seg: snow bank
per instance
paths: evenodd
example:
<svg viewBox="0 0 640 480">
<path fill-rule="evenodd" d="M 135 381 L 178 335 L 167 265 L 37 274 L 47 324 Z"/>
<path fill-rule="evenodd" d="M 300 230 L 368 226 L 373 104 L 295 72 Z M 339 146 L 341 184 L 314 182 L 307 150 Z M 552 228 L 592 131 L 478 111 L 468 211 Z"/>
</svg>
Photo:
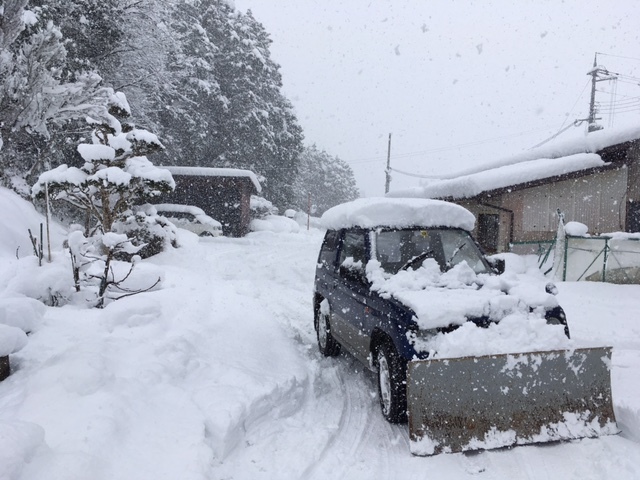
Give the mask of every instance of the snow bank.
<svg viewBox="0 0 640 480">
<path fill-rule="evenodd" d="M 25 346 L 27 342 L 27 337 L 24 331 L 18 328 L 1 324 L 0 325 L 0 358 L 17 352 Z"/>
<path fill-rule="evenodd" d="M 321 218 L 321 223 L 324 228 L 337 229 L 358 226 L 369 228 L 380 226 L 393 227 L 422 226 L 433 226 L 461 228 L 467 230 L 472 230 L 475 222 L 475 217 L 467 210 L 460 206 L 450 203 L 441 201 L 411 198 L 362 198 L 354 201 L 335 206 L 324 213 Z"/>
<path fill-rule="evenodd" d="M 33 255 L 33 248 L 30 242 L 27 229 L 31 229 L 33 235 L 39 236 L 39 224 L 44 224 L 44 234 L 46 243 L 46 221 L 44 216 L 37 212 L 32 203 L 23 199 L 12 191 L 4 187 L 0 187 L 0 205 L 1 209 L 0 226 L 0 260 L 0 274 L 2 270 L 2 263 L 5 263 L 6 259 Z M 53 220 L 50 225 L 50 230 L 52 249 L 56 249 L 61 246 L 65 236 L 65 229 Z"/>
<path fill-rule="evenodd" d="M 268 215 L 259 219 L 252 219 L 250 225 L 251 232 L 259 232 L 266 231 L 284 233 L 297 233 L 300 229 L 300 225 L 294 220 L 283 216 L 273 215 Z"/>
<path fill-rule="evenodd" d="M 0 419 L 0 463 L 0 478 L 4 480 L 11 480 L 24 478 L 22 474 L 29 470 L 28 466 L 37 454 L 44 455 L 48 453 L 44 439 L 45 435 L 44 429 L 40 426 L 30 422 L 18 421 L 10 419 Z"/>
<path fill-rule="evenodd" d="M 40 324 L 44 315 L 46 308 L 43 303 L 32 298 L 24 297 L 15 297 L 11 298 L 0 298 L 0 324 L 19 328 L 26 333 L 34 331 Z"/>
</svg>

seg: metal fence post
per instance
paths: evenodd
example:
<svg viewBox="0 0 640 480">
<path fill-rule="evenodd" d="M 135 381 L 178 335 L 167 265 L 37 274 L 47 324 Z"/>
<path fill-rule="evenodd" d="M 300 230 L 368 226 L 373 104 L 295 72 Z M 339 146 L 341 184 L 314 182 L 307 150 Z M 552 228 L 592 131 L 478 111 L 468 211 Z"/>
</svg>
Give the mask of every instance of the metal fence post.
<svg viewBox="0 0 640 480">
<path fill-rule="evenodd" d="M 563 277 L 563 281 L 566 281 L 567 268 L 568 258 L 568 245 L 570 237 L 569 235 L 565 235 L 564 248 L 564 256 Z"/>
<path fill-rule="evenodd" d="M 602 278 L 602 282 L 606 282 L 606 273 L 608 257 L 609 245 L 608 247 L 609 239 L 605 237 L 604 259 L 603 266 Z"/>
</svg>

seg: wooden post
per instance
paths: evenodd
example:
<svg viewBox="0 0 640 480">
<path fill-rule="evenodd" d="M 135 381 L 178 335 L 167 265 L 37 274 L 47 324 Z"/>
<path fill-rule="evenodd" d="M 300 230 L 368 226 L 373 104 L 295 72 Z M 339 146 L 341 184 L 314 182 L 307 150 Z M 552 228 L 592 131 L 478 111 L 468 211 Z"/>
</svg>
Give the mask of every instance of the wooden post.
<svg viewBox="0 0 640 480">
<path fill-rule="evenodd" d="M 50 205 L 48 189 L 48 181 L 45 184 L 45 189 L 46 211 L 46 232 L 47 236 L 48 256 L 48 262 L 51 263 L 51 253 L 50 230 Z"/>
<path fill-rule="evenodd" d="M 311 204 L 311 195 L 312 194 L 308 193 L 308 215 L 307 226 L 307 230 L 311 229 L 310 228 L 310 222 Z"/>
</svg>

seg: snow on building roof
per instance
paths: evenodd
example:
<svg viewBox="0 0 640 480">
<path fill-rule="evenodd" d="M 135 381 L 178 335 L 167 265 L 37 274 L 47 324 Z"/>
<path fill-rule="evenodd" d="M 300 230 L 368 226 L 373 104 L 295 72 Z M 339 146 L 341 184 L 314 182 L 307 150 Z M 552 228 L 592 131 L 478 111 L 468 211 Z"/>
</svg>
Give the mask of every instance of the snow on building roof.
<svg viewBox="0 0 640 480">
<path fill-rule="evenodd" d="M 452 198 L 456 199 L 473 197 L 484 192 L 525 183 L 605 165 L 605 163 L 599 155 L 591 153 L 583 153 L 560 158 L 531 160 L 524 162 L 495 168 L 468 175 L 463 175 L 455 179 L 435 180 L 418 187 L 389 193 L 390 197 L 445 198 Z"/>
<path fill-rule="evenodd" d="M 249 170 L 229 168 L 192 167 L 184 166 L 165 166 L 160 167 L 169 170 L 174 175 L 210 176 L 221 177 L 246 177 L 250 179 L 255 187 L 257 192 L 261 192 L 261 186 L 255 174 Z"/>
<path fill-rule="evenodd" d="M 450 174 L 441 176 L 439 180 L 422 181 L 422 186 L 390 192 L 387 196 L 394 197 L 442 198 L 470 198 L 483 192 L 584 170 L 606 165 L 597 153 L 608 147 L 631 141 L 640 139 L 640 126 L 613 129 L 608 129 L 592 132 L 585 136 L 556 142 L 469 168 Z"/>
<path fill-rule="evenodd" d="M 322 215 L 321 222 L 322 226 L 329 229 L 335 229 L 356 227 L 371 228 L 382 226 L 398 228 L 416 226 L 432 227 L 431 226 L 460 228 L 471 231 L 474 227 L 475 219 L 472 213 L 460 206 L 445 201 L 414 198 L 363 198 L 336 206 L 328 210 Z"/>
</svg>

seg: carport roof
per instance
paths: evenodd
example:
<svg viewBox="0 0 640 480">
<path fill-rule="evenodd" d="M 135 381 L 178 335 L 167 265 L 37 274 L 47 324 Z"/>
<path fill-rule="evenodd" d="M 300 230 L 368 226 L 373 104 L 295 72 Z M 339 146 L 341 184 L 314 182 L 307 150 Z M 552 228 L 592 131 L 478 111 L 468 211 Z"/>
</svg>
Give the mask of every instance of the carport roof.
<svg viewBox="0 0 640 480">
<path fill-rule="evenodd" d="M 261 186 L 254 172 L 249 170 L 230 168 L 193 167 L 189 166 L 162 166 L 161 168 L 168 170 L 173 175 L 209 176 L 224 177 L 246 177 L 252 182 L 258 193 L 262 190 Z"/>
</svg>

